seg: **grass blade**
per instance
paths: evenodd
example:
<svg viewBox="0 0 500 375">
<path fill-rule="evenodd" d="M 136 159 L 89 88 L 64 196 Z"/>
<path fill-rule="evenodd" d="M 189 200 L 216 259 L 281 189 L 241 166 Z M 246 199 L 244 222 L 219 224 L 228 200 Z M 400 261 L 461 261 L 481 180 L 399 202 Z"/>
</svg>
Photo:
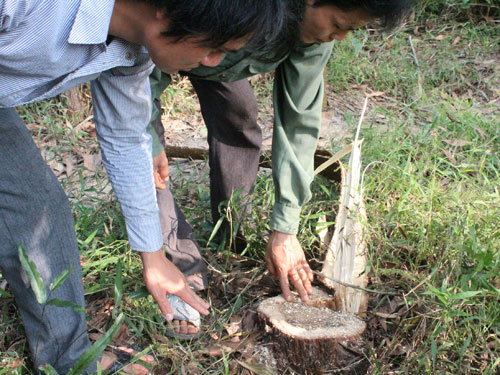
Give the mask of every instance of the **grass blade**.
<svg viewBox="0 0 500 375">
<path fill-rule="evenodd" d="M 154 367 L 153 366 L 151 363 L 146 362 L 140 359 L 145 355 L 146 355 L 151 352 L 152 345 L 151 347 L 151 345 L 147 347 L 142 351 L 136 355 L 131 359 L 129 363 L 131 364 L 136 363 L 150 370 Z"/>
<path fill-rule="evenodd" d="M 47 364 L 38 369 L 47 375 L 59 375 L 58 373 L 51 365 Z"/>
<path fill-rule="evenodd" d="M 96 230 L 90 234 L 83 242 L 82 244 L 86 246 L 94 239 L 98 232 L 98 230 Z"/>
<path fill-rule="evenodd" d="M 47 300 L 46 305 L 54 305 L 52 306 L 71 308 L 76 312 L 85 313 L 85 309 L 83 307 L 73 303 L 72 302 L 58 299 L 52 299 L 48 301 Z"/>
<path fill-rule="evenodd" d="M 343 157 L 351 152 L 353 147 L 354 143 L 351 143 L 336 153 L 326 161 L 319 166 L 319 167 L 315 169 L 314 174 L 315 176 L 322 172 L 324 170 L 338 161 Z"/>
<path fill-rule="evenodd" d="M 128 294 L 129 298 L 133 300 L 138 299 L 145 298 L 149 296 L 150 294 L 146 287 L 144 286 L 137 290 Z"/>
<path fill-rule="evenodd" d="M 9 293 L 1 288 L 0 289 L 0 296 L 7 298 L 12 298 L 13 296 Z"/>
<path fill-rule="evenodd" d="M 462 361 L 465 353 L 471 341 L 471 335 L 468 335 L 461 348 L 460 347 L 459 356 L 460 361 Z"/>
<path fill-rule="evenodd" d="M 49 288 L 50 291 L 53 291 L 59 288 L 64 282 L 71 274 L 73 270 L 73 266 L 71 264 L 71 268 L 69 270 L 65 270 L 60 273 L 53 281 L 50 285 Z"/>
<path fill-rule="evenodd" d="M 208 243 L 210 243 L 215 236 L 222 224 L 224 220 L 224 219 L 222 216 L 218 221 L 214 227 L 212 232 L 207 242 Z"/>
<path fill-rule="evenodd" d="M 115 294 L 114 298 L 115 308 L 117 308 L 120 304 L 122 300 L 123 294 L 122 270 L 122 264 L 120 260 L 117 265 L 116 272 L 115 282 L 114 287 L 114 294 Z"/>
<path fill-rule="evenodd" d="M 21 264 L 27 275 L 32 289 L 39 304 L 44 304 L 47 299 L 47 295 L 45 285 L 37 269 L 35 264 L 29 260 L 26 252 L 22 244 L 19 244 L 18 249 L 18 254 Z"/>
<path fill-rule="evenodd" d="M 476 296 L 479 294 L 483 295 L 484 294 L 483 291 L 479 290 L 475 290 L 477 291 L 467 291 L 458 293 L 454 295 L 451 295 L 449 298 L 450 301 L 466 299 Z"/>
<path fill-rule="evenodd" d="M 117 318 L 113 324 L 105 334 L 100 338 L 82 355 L 68 373 L 68 375 L 79 375 L 101 354 L 117 332 L 121 325 L 124 319 L 123 312 Z"/>
<path fill-rule="evenodd" d="M 437 356 L 437 344 L 435 340 L 433 339 L 431 343 L 431 347 L 432 361 L 432 367 L 434 370 L 436 366 Z"/>
</svg>

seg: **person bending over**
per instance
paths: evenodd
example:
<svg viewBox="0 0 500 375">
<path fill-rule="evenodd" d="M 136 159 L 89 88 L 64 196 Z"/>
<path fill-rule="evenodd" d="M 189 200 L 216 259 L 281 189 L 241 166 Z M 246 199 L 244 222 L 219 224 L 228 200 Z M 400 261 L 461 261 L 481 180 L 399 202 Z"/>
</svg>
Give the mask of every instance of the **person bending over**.
<svg viewBox="0 0 500 375">
<path fill-rule="evenodd" d="M 230 200 L 233 193 L 241 190 L 240 198 L 246 195 L 245 205 L 255 185 L 262 139 L 261 130 L 257 122 L 257 104 L 247 76 L 275 71 L 273 98 L 274 116 L 272 170 L 275 187 L 275 203 L 269 225 L 272 231 L 267 247 L 266 260 L 270 273 L 278 279 L 285 299 L 291 299 L 290 281 L 302 299 L 307 301 L 313 276 L 297 236 L 301 209 L 311 196 L 310 185 L 313 179 L 314 156 L 320 131 L 324 87 L 323 72 L 331 54 L 333 43 L 342 41 L 350 31 L 379 20 L 388 30 L 400 21 L 412 5 L 413 0 L 286 0 L 299 19 L 298 33 L 294 34 L 294 27 L 288 28 L 294 43 L 288 43 L 285 48 L 264 51 L 243 49 L 227 54 L 217 67 L 201 67 L 180 73 L 190 79 L 199 99 L 202 113 L 208 131 L 211 207 L 214 224 L 221 218 L 221 204 Z M 151 131 L 155 141 L 154 153 L 160 211 L 166 222 L 164 235 L 169 234 L 170 241 L 166 248 L 170 256 L 182 271 L 203 262 L 189 225 L 175 203 L 169 189 L 160 190 L 169 173 L 167 160 L 161 144 L 164 131 L 158 106 L 160 95 L 170 83 L 170 75 L 155 69 L 151 76 L 153 100 L 157 105 L 153 108 L 152 125 L 158 132 Z M 182 320 L 176 320 L 176 332 L 194 335 L 199 331 L 196 327 Z M 240 252 L 247 245 L 241 230 L 230 240 Z M 236 219 L 241 221 L 250 208 L 248 204 L 237 212 L 241 215 Z M 203 275 L 196 275 L 199 284 L 203 284 Z M 221 227 L 228 230 L 230 224 Z"/>
<path fill-rule="evenodd" d="M 155 196 L 150 136 L 145 132 L 152 110 L 149 77 L 154 65 L 168 73 L 200 66 L 215 67 L 225 52 L 272 42 L 288 16 L 287 7 L 278 0 L 0 0 L 0 268 L 14 295 L 22 317 L 34 366 L 52 365 L 60 374 L 65 374 L 90 346 L 84 314 L 65 308 L 47 306 L 43 312 L 31 289 L 17 256 L 18 245 L 24 245 L 29 258 L 36 265 L 47 287 L 61 271 L 73 269 L 72 275 L 50 296 L 84 306 L 84 297 L 78 247 L 70 208 L 62 187 L 43 160 L 27 129 L 14 107 L 52 97 L 86 81 L 91 81 L 95 124 L 105 166 L 123 211 L 131 248 L 141 253 L 145 283 L 167 319 L 173 318 L 168 295 L 176 295 L 202 314 L 207 314 L 209 306 L 189 288 L 183 275 L 165 256 L 162 250 L 162 230 Z M 93 374 L 96 370 L 96 362 L 86 370 Z M 138 374 L 145 368 L 128 368 Z"/>
</svg>

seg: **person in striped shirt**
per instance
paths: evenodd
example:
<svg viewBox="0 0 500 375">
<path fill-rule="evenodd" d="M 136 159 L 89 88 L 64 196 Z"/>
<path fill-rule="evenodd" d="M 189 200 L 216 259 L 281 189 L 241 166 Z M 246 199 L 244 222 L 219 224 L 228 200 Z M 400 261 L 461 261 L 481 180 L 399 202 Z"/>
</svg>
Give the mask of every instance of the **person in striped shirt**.
<svg viewBox="0 0 500 375">
<path fill-rule="evenodd" d="M 94 108 L 94 119 L 105 166 L 124 213 L 130 246 L 141 253 L 146 286 L 157 302 L 163 315 L 170 321 L 173 317 L 168 295 L 176 295 L 202 314 L 208 314 L 209 305 L 189 288 L 183 275 L 164 255 L 160 220 L 155 195 L 151 150 L 151 138 L 145 131 L 152 110 L 149 79 L 154 64 L 166 72 L 191 69 L 200 66 L 216 66 L 225 52 L 237 50 L 244 45 L 259 46 L 277 40 L 288 16 L 287 7 L 280 0 L 0 0 L 0 268 L 14 295 L 22 317 L 35 368 L 50 364 L 61 374 L 65 374 L 90 346 L 84 314 L 71 309 L 52 306 L 42 307 L 35 297 L 18 259 L 18 246 L 24 246 L 30 260 L 35 263 L 46 287 L 63 271 L 72 268 L 72 275 L 50 296 L 80 306 L 84 305 L 79 253 L 71 211 L 66 197 L 55 176 L 44 162 L 24 123 L 17 113 L 15 107 L 52 97 L 86 81 L 90 81 Z M 90 373 L 97 371 L 95 362 L 86 370 Z M 129 368 L 137 374 L 146 371 L 142 368 Z M 102 366 L 106 368 L 113 364 L 108 362 Z"/>
</svg>

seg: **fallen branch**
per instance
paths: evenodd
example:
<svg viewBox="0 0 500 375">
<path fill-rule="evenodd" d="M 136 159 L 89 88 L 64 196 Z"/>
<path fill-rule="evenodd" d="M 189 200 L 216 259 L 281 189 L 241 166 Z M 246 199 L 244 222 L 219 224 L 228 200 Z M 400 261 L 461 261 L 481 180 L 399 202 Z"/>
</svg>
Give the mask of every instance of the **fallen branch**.
<svg viewBox="0 0 500 375">
<path fill-rule="evenodd" d="M 167 144 L 165 150 L 167 158 L 179 158 L 197 160 L 205 160 L 208 154 L 208 149 L 204 148 L 186 147 L 170 145 Z M 323 176 L 328 178 L 333 181 L 340 182 L 341 178 L 341 174 L 338 162 L 334 162 L 323 169 L 320 174 Z M 316 149 L 314 157 L 314 168 L 316 169 L 333 156 L 332 153 L 327 150 L 321 149 Z M 263 152 L 260 157 L 259 166 L 265 168 L 271 168 L 271 157 L 268 153 Z"/>
</svg>

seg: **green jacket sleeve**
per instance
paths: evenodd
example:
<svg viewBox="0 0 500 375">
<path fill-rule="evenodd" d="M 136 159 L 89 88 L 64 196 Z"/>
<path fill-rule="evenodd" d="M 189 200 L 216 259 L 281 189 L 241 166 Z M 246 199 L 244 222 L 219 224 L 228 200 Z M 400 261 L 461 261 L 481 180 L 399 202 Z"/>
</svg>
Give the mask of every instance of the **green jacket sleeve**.
<svg viewBox="0 0 500 375">
<path fill-rule="evenodd" d="M 152 150 L 152 156 L 154 157 L 160 154 L 163 149 L 164 149 L 161 143 L 159 136 L 153 127 L 151 123 L 150 123 L 146 129 L 147 133 L 151 135 L 153 141 Z"/>
<path fill-rule="evenodd" d="M 310 185 L 313 179 L 314 165 L 314 156 L 320 132 L 324 86 L 323 79 L 323 70 L 331 54 L 333 43 L 317 44 L 302 47 L 293 52 L 276 70 L 273 96 L 275 120 L 273 134 L 272 156 L 273 176 L 275 187 L 275 203 L 270 224 L 271 228 L 278 231 L 291 234 L 297 234 L 302 206 L 311 198 Z"/>
<path fill-rule="evenodd" d="M 161 95 L 171 82 L 171 78 L 169 74 L 161 72 L 158 68 L 155 68 L 150 76 L 151 96 L 152 96 L 153 108 L 150 122 L 147 128 L 147 132 L 152 136 L 153 140 L 153 157 L 158 155 L 163 149 L 161 142 L 157 133 L 154 129 L 152 124 L 161 116 L 161 109 L 154 103 L 158 102 L 161 103 Z"/>
</svg>

